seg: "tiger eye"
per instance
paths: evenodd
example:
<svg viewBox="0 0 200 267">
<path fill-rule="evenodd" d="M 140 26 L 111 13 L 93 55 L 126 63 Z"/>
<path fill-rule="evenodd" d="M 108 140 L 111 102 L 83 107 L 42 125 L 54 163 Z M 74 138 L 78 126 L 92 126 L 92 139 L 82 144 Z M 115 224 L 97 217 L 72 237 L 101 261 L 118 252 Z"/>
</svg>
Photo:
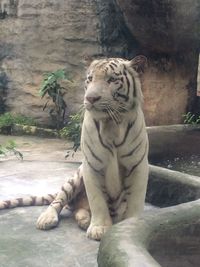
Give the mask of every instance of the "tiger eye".
<svg viewBox="0 0 200 267">
<path fill-rule="evenodd" d="M 107 81 L 108 83 L 115 82 L 117 80 L 113 77 L 110 77 Z"/>
</svg>

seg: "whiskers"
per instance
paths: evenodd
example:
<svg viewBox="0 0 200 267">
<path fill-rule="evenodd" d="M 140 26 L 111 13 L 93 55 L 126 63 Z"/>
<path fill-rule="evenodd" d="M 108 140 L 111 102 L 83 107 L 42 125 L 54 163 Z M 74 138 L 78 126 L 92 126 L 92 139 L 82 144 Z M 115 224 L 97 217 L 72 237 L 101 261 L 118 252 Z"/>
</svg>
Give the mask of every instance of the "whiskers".
<svg viewBox="0 0 200 267">
<path fill-rule="evenodd" d="M 119 112 L 123 112 L 127 110 L 126 109 L 123 105 L 119 105 L 121 104 L 119 103 L 118 107 L 114 107 L 114 106 L 111 101 L 104 101 L 106 102 L 101 102 L 99 106 L 102 110 L 106 111 L 110 118 L 117 124 L 119 124 L 121 122 L 122 118 L 121 117 L 121 113 Z"/>
<path fill-rule="evenodd" d="M 110 100 L 103 99 L 105 100 L 100 99 L 102 100 L 95 104 L 94 104 L 93 108 L 91 111 L 93 110 L 97 112 L 107 113 L 111 120 L 117 124 L 121 123 L 123 114 L 124 113 L 129 111 L 127 107 L 122 103 L 114 101 L 113 103 L 113 101 L 109 99 Z M 84 109 L 85 109 L 84 105 L 82 105 L 81 109 L 84 114 Z"/>
<path fill-rule="evenodd" d="M 120 103 L 119 102 L 118 107 L 117 109 L 119 113 L 121 112 L 125 113 L 123 112 L 127 112 L 130 110 L 125 106 L 123 106 L 125 105 Z"/>
<path fill-rule="evenodd" d="M 122 121 L 121 120 L 118 113 L 116 113 L 118 112 L 111 107 L 109 106 L 106 107 L 108 114 L 113 121 L 117 124 L 118 124 Z"/>
</svg>

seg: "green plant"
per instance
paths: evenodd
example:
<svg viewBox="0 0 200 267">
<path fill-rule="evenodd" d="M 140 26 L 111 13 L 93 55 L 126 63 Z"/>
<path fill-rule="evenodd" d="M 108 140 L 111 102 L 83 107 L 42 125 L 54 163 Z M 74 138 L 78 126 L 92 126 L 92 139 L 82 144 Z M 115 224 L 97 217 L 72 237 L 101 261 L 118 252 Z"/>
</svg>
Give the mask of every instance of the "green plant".
<svg viewBox="0 0 200 267">
<path fill-rule="evenodd" d="M 10 140 L 7 144 L 3 145 L 0 144 L 0 155 L 5 155 L 3 156 L 8 155 L 6 154 L 10 152 L 12 153 L 17 157 L 21 159 L 22 161 L 23 159 L 23 155 L 20 151 L 16 150 L 16 143 L 12 140 Z"/>
<path fill-rule="evenodd" d="M 64 121 L 67 105 L 63 97 L 65 93 L 65 88 L 61 86 L 60 82 L 67 79 L 65 72 L 61 69 L 58 70 L 54 72 L 44 74 L 44 78 L 40 87 L 39 92 L 40 97 L 42 98 L 47 95 L 50 97 L 46 102 L 43 107 L 44 111 L 47 107 L 51 98 L 54 104 L 54 107 L 51 106 L 49 112 L 50 115 L 54 122 L 55 120 L 56 122 L 56 128 L 59 129 L 64 126 Z"/>
<path fill-rule="evenodd" d="M 32 125 L 36 125 L 36 123 L 34 119 L 32 119 L 32 118 L 17 114 L 13 114 L 6 112 L 8 113 L 5 113 L 1 115 L 0 116 L 0 128 L 5 127 L 12 126 L 13 124 L 17 124 Z"/>
<path fill-rule="evenodd" d="M 5 113 L 1 115 L 0 116 L 0 133 L 7 134 L 11 134 L 13 125 L 15 124 L 28 125 L 36 125 L 36 123 L 34 119 L 21 115 L 17 114 Z"/>
<path fill-rule="evenodd" d="M 69 116 L 69 120 L 66 126 L 60 130 L 60 136 L 66 138 L 71 141 L 73 142 L 73 148 L 75 152 L 76 152 L 80 145 L 81 131 L 82 122 L 83 118 L 83 112 L 81 111 L 73 115 Z"/>
<path fill-rule="evenodd" d="M 14 123 L 16 124 L 27 125 L 32 126 L 36 126 L 37 124 L 35 120 L 33 118 L 22 115 L 16 114 L 14 116 L 13 114 Z"/>
<path fill-rule="evenodd" d="M 11 113 L 5 113 L 1 115 L 0 116 L 0 128 L 5 127 L 12 126 L 13 124 L 13 117 Z"/>
<path fill-rule="evenodd" d="M 191 124 L 193 125 L 200 124 L 200 116 L 198 115 L 192 114 L 191 112 L 187 112 L 189 113 L 183 114 L 184 120 L 184 124 Z"/>
</svg>

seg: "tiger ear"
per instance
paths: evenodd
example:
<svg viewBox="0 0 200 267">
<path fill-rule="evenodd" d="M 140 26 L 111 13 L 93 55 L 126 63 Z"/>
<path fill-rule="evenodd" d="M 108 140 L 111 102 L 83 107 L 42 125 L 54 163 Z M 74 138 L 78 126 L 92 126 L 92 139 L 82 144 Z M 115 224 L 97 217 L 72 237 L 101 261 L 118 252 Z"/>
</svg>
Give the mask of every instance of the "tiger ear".
<svg viewBox="0 0 200 267">
<path fill-rule="evenodd" d="M 139 55 L 137 56 L 131 60 L 129 61 L 128 65 L 133 68 L 136 72 L 141 73 L 141 72 L 143 73 L 147 65 L 147 59 L 146 57 L 142 55 Z"/>
</svg>

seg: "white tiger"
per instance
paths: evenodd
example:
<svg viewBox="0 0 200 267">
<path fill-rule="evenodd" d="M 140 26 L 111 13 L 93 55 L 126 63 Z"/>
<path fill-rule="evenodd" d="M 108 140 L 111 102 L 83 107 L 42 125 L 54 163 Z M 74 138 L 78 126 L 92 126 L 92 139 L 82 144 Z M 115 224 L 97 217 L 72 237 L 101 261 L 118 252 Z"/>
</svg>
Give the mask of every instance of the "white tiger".
<svg viewBox="0 0 200 267">
<path fill-rule="evenodd" d="M 42 213 L 38 219 L 36 225 L 40 229 L 49 229 L 55 227 L 59 221 L 59 214 L 65 205 L 73 206 L 75 217 L 80 227 L 87 230 L 87 236 L 92 239 L 100 240 L 102 236 L 113 223 L 131 217 L 138 217 L 143 210 L 148 178 L 148 141 L 143 113 L 141 109 L 142 95 L 140 82 L 137 70 L 144 65 L 146 58 L 142 56 L 139 56 L 130 61 L 119 58 L 112 58 L 96 60 L 92 62 L 88 70 L 85 85 L 85 94 L 84 99 L 85 113 L 82 128 L 81 143 L 81 147 L 84 158 L 82 164 L 73 178 L 68 179 L 56 196 L 49 195 L 43 198 L 31 197 L 25 200 L 21 198 L 16 200 L 0 202 L 0 208 L 9 208 L 18 206 L 46 204 L 52 202 L 45 212 Z"/>
</svg>

